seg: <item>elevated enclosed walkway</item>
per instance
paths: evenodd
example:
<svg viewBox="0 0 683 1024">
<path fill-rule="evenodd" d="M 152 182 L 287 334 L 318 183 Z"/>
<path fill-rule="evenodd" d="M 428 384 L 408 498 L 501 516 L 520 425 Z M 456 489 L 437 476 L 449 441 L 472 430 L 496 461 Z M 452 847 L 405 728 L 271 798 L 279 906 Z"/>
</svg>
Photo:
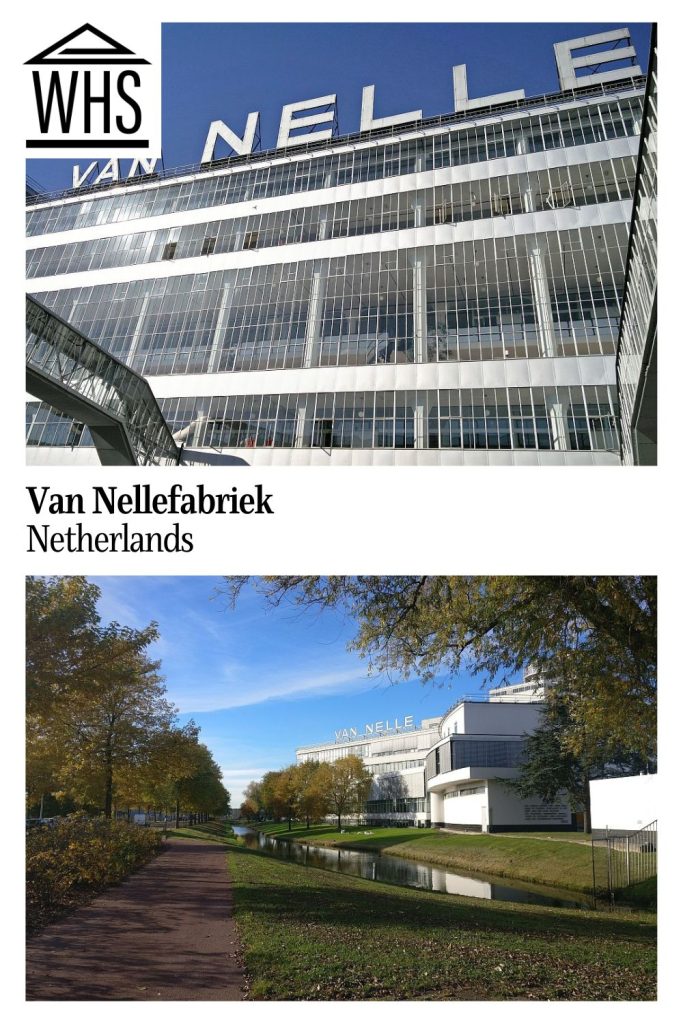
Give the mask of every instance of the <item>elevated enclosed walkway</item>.
<svg viewBox="0 0 683 1024">
<path fill-rule="evenodd" d="M 26 325 L 26 388 L 31 395 L 88 427 L 102 465 L 174 465 L 180 462 L 181 449 L 176 444 L 147 381 L 32 298 L 27 296 Z"/>
</svg>

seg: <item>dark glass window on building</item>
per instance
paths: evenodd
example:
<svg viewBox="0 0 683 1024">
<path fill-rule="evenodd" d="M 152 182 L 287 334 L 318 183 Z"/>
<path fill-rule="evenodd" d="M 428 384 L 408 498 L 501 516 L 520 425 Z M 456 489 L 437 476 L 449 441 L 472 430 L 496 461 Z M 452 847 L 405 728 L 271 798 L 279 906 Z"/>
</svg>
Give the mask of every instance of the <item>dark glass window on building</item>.
<svg viewBox="0 0 683 1024">
<path fill-rule="evenodd" d="M 313 443 L 313 447 L 328 448 L 332 447 L 333 428 L 334 424 L 332 419 L 317 419 L 314 424 Z"/>
<path fill-rule="evenodd" d="M 489 767 L 512 768 L 516 767 L 523 749 L 523 741 L 515 740 L 471 740 L 453 737 L 451 741 L 452 747 L 453 769 L 472 767 Z"/>
</svg>

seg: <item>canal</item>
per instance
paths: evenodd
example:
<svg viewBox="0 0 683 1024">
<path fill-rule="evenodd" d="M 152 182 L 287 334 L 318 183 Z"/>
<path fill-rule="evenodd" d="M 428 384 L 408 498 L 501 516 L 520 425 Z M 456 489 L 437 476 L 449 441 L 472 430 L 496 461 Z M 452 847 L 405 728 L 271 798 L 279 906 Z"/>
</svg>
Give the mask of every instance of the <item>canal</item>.
<svg viewBox="0 0 683 1024">
<path fill-rule="evenodd" d="M 245 841 L 245 845 L 286 861 L 375 881 L 438 892 L 484 899 L 537 904 L 558 907 L 587 909 L 592 905 L 588 898 L 572 892 L 546 887 L 521 888 L 490 876 L 465 875 L 434 865 L 381 852 L 321 847 L 265 834 L 243 826 L 234 826 L 234 833 Z"/>
</svg>

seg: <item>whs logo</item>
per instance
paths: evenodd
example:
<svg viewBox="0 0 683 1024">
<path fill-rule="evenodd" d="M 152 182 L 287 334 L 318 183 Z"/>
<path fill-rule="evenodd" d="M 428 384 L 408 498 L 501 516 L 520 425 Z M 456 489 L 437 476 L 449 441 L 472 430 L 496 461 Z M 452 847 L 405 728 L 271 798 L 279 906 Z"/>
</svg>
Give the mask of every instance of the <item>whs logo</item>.
<svg viewBox="0 0 683 1024">
<path fill-rule="evenodd" d="M 29 128 L 25 146 L 29 155 L 70 156 L 74 151 L 95 156 L 111 155 L 132 156 L 156 150 L 160 147 L 158 74 L 150 61 L 90 24 L 86 23 L 27 61 L 26 66 L 30 69 L 32 102 L 29 111 Z"/>
</svg>

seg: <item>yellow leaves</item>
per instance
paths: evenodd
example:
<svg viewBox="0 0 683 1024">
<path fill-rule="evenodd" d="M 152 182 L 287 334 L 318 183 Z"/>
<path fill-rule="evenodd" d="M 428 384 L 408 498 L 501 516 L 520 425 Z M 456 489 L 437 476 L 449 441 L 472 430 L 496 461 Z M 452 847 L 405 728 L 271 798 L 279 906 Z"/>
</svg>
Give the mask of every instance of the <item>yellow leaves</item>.
<svg viewBox="0 0 683 1024">
<path fill-rule="evenodd" d="M 27 833 L 27 904 L 29 927 L 35 928 L 36 922 L 44 922 L 61 908 L 67 907 L 76 892 L 95 892 L 122 879 L 135 868 L 145 863 L 160 850 L 162 839 L 157 832 L 102 818 L 92 819 L 80 813 L 62 819 L 54 828 L 37 828 Z"/>
</svg>

